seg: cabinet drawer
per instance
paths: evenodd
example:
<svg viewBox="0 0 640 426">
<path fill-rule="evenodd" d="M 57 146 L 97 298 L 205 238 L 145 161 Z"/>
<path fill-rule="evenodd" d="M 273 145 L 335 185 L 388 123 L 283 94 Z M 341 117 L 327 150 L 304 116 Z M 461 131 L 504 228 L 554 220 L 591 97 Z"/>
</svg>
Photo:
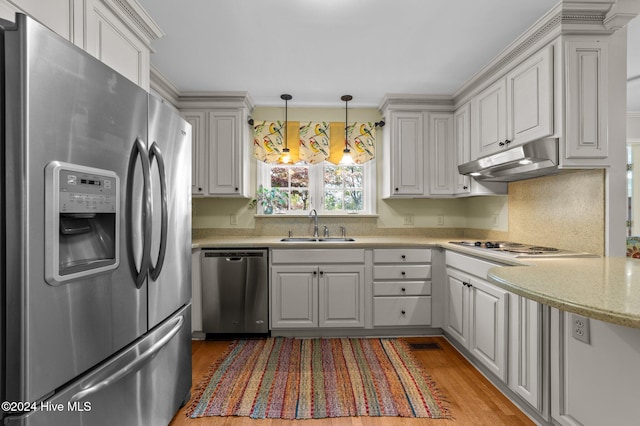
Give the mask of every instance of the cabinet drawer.
<svg viewBox="0 0 640 426">
<path fill-rule="evenodd" d="M 423 325 L 429 325 L 431 322 L 431 296 L 408 296 L 404 297 L 374 297 L 374 326 L 403 326 L 412 325 L 416 326 Z"/>
<path fill-rule="evenodd" d="M 426 280 L 431 278 L 431 265 L 376 265 L 373 272 L 374 279 L 399 279 Z"/>
<path fill-rule="evenodd" d="M 431 262 L 431 249 L 373 249 L 373 255 L 374 263 L 427 263 Z"/>
<path fill-rule="evenodd" d="M 275 249 L 270 251 L 271 262 L 274 264 L 306 264 L 315 265 L 327 263 L 335 264 L 336 263 L 364 263 L 365 258 L 363 249 Z"/>
<path fill-rule="evenodd" d="M 374 296 L 406 296 L 427 295 L 431 294 L 431 281 L 410 281 L 402 282 L 380 281 L 378 282 L 374 282 Z"/>
</svg>

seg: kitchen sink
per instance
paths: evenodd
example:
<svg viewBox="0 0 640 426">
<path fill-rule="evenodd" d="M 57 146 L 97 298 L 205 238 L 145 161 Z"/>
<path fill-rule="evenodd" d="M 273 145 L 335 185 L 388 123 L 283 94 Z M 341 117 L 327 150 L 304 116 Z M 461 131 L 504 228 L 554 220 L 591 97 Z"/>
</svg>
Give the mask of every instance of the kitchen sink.
<svg viewBox="0 0 640 426">
<path fill-rule="evenodd" d="M 279 241 L 286 242 L 352 242 L 356 240 L 354 238 L 344 237 L 324 237 L 320 238 L 312 237 L 286 237 L 288 238 L 283 238 Z"/>
</svg>

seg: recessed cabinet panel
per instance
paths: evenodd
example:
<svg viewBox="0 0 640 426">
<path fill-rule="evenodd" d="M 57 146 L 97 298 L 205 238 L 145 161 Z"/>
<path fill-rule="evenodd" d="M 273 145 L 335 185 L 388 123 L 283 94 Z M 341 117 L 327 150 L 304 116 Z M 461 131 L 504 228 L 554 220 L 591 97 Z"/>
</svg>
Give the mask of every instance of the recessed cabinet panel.
<svg viewBox="0 0 640 426">
<path fill-rule="evenodd" d="M 471 329 L 469 350 L 498 377 L 506 382 L 507 378 L 506 358 L 507 352 L 506 318 L 508 298 L 507 292 L 482 280 L 472 279 L 470 283 L 470 317 Z"/>
<path fill-rule="evenodd" d="M 319 303 L 320 309 L 319 326 L 324 327 L 364 327 L 364 267 L 351 266 L 348 271 L 343 267 L 330 267 L 326 266 L 320 268 L 319 279 Z"/>
<path fill-rule="evenodd" d="M 608 115 L 607 116 L 608 105 L 606 84 L 608 80 L 608 47 L 607 42 L 567 42 L 565 47 L 566 61 L 567 98 L 566 121 L 566 159 L 604 158 L 608 157 L 607 129 Z"/>
<path fill-rule="evenodd" d="M 506 78 L 507 86 L 507 138 L 510 142 L 509 147 L 544 137 L 553 135 L 553 47 L 550 46 L 535 54 L 508 74 Z"/>
<path fill-rule="evenodd" d="M 463 346 L 467 346 L 469 335 L 468 326 L 469 328 L 468 292 L 468 288 L 464 282 L 464 278 L 456 276 L 450 272 L 447 281 L 447 305 L 445 327 L 452 337 L 459 341 Z"/>
<path fill-rule="evenodd" d="M 501 149 L 500 143 L 504 143 L 506 139 L 506 87 L 505 80 L 501 79 L 496 83 L 486 89 L 472 100 L 472 124 L 474 131 L 472 135 L 472 157 L 477 158 L 491 153 Z"/>
<path fill-rule="evenodd" d="M 15 12 L 20 12 L 29 15 L 45 25 L 52 30 L 66 39 L 74 43 L 73 36 L 73 23 L 71 18 L 73 17 L 73 0 L 49 0 L 45 1 L 39 0 L 7 0 L 0 5 L 0 9 L 2 13 L 0 17 L 9 20 L 13 22 L 15 18 Z M 7 9 L 6 13 L 4 9 Z"/>
<path fill-rule="evenodd" d="M 205 195 L 207 183 L 206 170 L 207 147 L 206 140 L 206 112 L 187 112 L 182 114 L 183 118 L 192 126 L 192 194 L 197 195 Z"/>
<path fill-rule="evenodd" d="M 455 156 L 455 150 L 453 126 L 453 114 L 445 113 L 436 114 L 432 113 L 429 116 L 429 190 L 431 195 L 450 195 L 454 193 L 455 182 L 454 179 L 457 174 Z"/>
<path fill-rule="evenodd" d="M 86 50 L 91 54 L 116 70 L 135 83 L 147 90 L 149 89 L 149 75 L 142 70 L 149 70 L 150 62 L 150 57 L 148 49 L 115 15 L 98 0 L 91 0 L 86 2 Z"/>
<path fill-rule="evenodd" d="M 471 161 L 471 149 L 470 126 L 471 119 L 470 108 L 470 104 L 467 103 L 455 112 L 454 118 L 454 122 L 455 158 L 455 165 L 454 169 L 455 183 L 454 194 L 468 194 L 471 190 L 471 177 L 458 173 L 457 165 Z"/>
<path fill-rule="evenodd" d="M 208 181 L 210 193 L 221 195 L 228 194 L 230 195 L 235 194 L 239 191 L 238 172 L 240 141 L 239 135 L 237 129 L 237 124 L 240 119 L 240 113 L 236 112 L 216 113 L 210 113 L 210 135 L 208 159 L 209 167 L 209 177 Z"/>
<path fill-rule="evenodd" d="M 394 128 L 391 142 L 392 170 L 392 182 L 391 195 L 424 195 L 424 126 L 422 113 L 407 113 L 394 113 L 390 125 Z"/>
<path fill-rule="evenodd" d="M 318 323 L 317 307 L 317 270 L 314 275 L 315 269 L 308 267 L 272 267 L 272 301 L 271 324 L 272 328 L 304 328 L 317 327 Z"/>
</svg>

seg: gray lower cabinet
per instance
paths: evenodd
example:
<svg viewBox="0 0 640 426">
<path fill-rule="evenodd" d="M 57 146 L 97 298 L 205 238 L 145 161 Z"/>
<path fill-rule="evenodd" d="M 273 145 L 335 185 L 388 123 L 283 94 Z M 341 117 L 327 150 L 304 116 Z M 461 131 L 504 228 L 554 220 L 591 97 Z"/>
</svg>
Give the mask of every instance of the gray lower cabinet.
<svg viewBox="0 0 640 426">
<path fill-rule="evenodd" d="M 431 250 L 417 248 L 411 249 L 399 248 L 391 249 L 373 249 L 373 327 L 398 326 L 427 326 L 431 324 Z"/>
<path fill-rule="evenodd" d="M 449 251 L 446 255 L 447 272 L 446 293 L 446 303 L 444 329 L 448 336 L 456 341 L 498 378 L 506 383 L 507 379 L 507 370 L 508 292 L 491 284 L 484 279 L 487 269 L 499 265 L 472 257 Z"/>
<path fill-rule="evenodd" d="M 308 250 L 271 250 L 271 329 L 326 328 L 361 328 L 365 326 L 365 280 L 364 249 L 336 249 L 332 250 L 310 249 Z"/>
</svg>

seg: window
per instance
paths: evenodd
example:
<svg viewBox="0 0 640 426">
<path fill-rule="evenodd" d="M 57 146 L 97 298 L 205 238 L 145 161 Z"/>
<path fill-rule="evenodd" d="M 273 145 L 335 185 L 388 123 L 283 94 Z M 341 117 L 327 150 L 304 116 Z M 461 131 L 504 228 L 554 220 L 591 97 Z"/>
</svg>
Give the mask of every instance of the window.
<svg viewBox="0 0 640 426">
<path fill-rule="evenodd" d="M 273 202 L 273 212 L 280 214 L 304 214 L 314 208 L 321 214 L 352 214 L 356 213 L 375 214 L 375 162 L 371 161 L 361 165 L 336 165 L 326 162 L 311 165 L 302 163 L 290 165 L 278 164 L 266 164 L 258 161 L 258 186 L 276 190 L 287 195 Z"/>
</svg>

